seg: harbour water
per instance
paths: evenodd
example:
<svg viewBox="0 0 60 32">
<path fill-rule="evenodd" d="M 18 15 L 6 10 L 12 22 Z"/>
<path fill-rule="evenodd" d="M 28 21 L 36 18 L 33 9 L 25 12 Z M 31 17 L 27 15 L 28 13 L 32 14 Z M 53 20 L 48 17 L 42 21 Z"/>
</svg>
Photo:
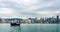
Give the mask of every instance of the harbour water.
<svg viewBox="0 0 60 32">
<path fill-rule="evenodd" d="M 0 32 L 60 32 L 60 24 L 22 24 L 19 26 L 10 26 L 10 24 L 0 24 Z"/>
</svg>

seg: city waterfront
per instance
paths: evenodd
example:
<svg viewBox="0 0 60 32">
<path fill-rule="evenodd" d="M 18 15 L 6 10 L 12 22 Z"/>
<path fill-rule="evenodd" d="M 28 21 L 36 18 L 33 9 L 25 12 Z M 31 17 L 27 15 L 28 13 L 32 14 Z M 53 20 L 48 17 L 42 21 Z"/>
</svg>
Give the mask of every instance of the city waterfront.
<svg viewBox="0 0 60 32">
<path fill-rule="evenodd" d="M 19 26 L 12 26 L 9 24 L 0 24 L 0 32 L 60 32 L 60 24 L 22 24 Z"/>
</svg>

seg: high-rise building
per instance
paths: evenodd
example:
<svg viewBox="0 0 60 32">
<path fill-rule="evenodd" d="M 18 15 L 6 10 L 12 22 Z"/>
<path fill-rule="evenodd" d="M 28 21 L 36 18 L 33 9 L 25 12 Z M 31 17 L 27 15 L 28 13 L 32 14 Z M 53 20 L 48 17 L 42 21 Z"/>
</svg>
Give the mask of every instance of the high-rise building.
<svg viewBox="0 0 60 32">
<path fill-rule="evenodd" d="M 2 19 L 2 23 L 6 23 L 5 19 Z"/>
<path fill-rule="evenodd" d="M 37 17 L 36 16 L 34 20 L 36 21 L 33 22 L 37 23 Z"/>
<path fill-rule="evenodd" d="M 56 21 L 58 25 L 59 21 L 59 16 L 57 14 L 57 21 Z"/>
<path fill-rule="evenodd" d="M 27 23 L 31 23 L 31 20 L 28 19 L 24 22 Z"/>
<path fill-rule="evenodd" d="M 38 20 L 38 23 L 42 23 L 42 18 Z"/>
</svg>

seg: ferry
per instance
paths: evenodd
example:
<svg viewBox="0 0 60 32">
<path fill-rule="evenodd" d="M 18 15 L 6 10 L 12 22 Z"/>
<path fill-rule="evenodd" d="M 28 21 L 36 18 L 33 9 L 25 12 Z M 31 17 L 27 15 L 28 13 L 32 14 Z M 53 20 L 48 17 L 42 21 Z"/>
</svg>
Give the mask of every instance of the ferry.
<svg viewBox="0 0 60 32">
<path fill-rule="evenodd" d="M 10 24 L 12 26 L 20 26 L 21 22 L 15 22 L 11 21 Z"/>
</svg>

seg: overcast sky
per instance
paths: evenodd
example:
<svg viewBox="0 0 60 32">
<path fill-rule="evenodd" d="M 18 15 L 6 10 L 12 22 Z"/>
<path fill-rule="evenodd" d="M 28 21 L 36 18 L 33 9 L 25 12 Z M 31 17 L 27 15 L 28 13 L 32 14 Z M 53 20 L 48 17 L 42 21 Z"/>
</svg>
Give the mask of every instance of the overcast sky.
<svg viewBox="0 0 60 32">
<path fill-rule="evenodd" d="M 60 14 L 60 0 L 0 0 L 0 17 L 19 17 L 23 18 L 32 17 L 48 17 L 55 16 Z"/>
</svg>

